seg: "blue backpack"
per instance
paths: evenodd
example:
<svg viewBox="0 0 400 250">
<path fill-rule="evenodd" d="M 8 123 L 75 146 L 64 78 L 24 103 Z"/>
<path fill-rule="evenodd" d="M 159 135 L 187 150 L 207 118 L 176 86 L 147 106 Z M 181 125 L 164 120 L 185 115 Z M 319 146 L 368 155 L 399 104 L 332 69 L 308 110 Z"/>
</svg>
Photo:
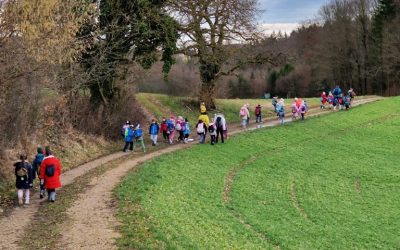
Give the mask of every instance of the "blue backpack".
<svg viewBox="0 0 400 250">
<path fill-rule="evenodd" d="M 172 120 L 168 119 L 170 120 L 167 121 L 168 131 L 173 131 L 175 128 L 175 126 Z"/>
<path fill-rule="evenodd" d="M 142 137 L 143 133 L 143 132 L 141 128 L 139 128 L 135 130 L 134 134 L 136 138 Z"/>
</svg>

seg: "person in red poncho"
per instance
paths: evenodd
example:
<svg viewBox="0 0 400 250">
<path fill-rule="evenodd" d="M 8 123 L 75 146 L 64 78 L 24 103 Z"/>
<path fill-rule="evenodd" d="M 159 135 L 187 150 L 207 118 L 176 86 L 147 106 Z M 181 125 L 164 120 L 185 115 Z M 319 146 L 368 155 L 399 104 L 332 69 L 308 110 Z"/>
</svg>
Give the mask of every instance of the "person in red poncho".
<svg viewBox="0 0 400 250">
<path fill-rule="evenodd" d="M 45 189 L 47 190 L 48 194 L 48 199 L 51 203 L 55 201 L 56 193 L 56 189 L 61 187 L 60 174 L 61 176 L 61 165 L 58 159 L 54 156 L 53 155 L 51 149 L 48 147 L 46 147 L 45 152 L 45 157 L 42 162 L 40 168 L 40 175 L 41 183 L 45 183 Z"/>
<path fill-rule="evenodd" d="M 320 108 L 323 109 L 325 109 L 325 106 L 327 102 L 327 97 L 325 92 L 322 92 L 320 99 L 321 103 L 321 104 Z"/>
</svg>

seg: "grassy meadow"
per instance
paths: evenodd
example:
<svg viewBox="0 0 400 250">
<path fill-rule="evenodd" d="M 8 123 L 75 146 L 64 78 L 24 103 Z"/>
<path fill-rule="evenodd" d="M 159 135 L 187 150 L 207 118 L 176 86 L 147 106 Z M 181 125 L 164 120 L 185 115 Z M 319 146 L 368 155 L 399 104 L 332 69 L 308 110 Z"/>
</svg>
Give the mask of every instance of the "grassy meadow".
<svg viewBox="0 0 400 250">
<path fill-rule="evenodd" d="M 197 120 L 199 113 L 199 108 L 197 99 L 186 97 L 166 96 L 168 95 L 158 94 L 140 93 L 135 96 L 143 106 L 154 114 L 156 118 L 160 120 L 164 117 L 169 117 L 170 114 L 181 115 L 188 118 L 192 123 Z M 247 103 L 250 104 L 250 112 L 253 117 L 255 107 L 259 104 L 263 107 L 263 116 L 269 117 L 273 117 L 273 108 L 271 100 L 265 99 L 217 99 L 216 102 L 217 110 L 208 111 L 210 118 L 218 111 L 224 114 L 228 122 L 240 122 L 239 111 L 242 106 Z M 310 108 L 319 107 L 320 103 L 319 98 L 306 98 Z M 290 106 L 292 100 L 286 100 L 286 108 L 287 112 L 291 111 Z"/>
<path fill-rule="evenodd" d="M 145 163 L 125 178 L 116 191 L 118 199 L 118 216 L 123 223 L 121 227 L 122 237 L 117 241 L 119 248 L 148 249 L 377 249 L 400 249 L 400 218 L 400 174 L 399 170 L 400 154 L 400 117 L 397 111 L 400 101 L 398 97 L 355 108 L 347 112 L 339 112 L 301 122 L 241 134 L 233 137 L 224 144 L 212 145 L 197 145 L 191 148 L 159 157 Z"/>
</svg>

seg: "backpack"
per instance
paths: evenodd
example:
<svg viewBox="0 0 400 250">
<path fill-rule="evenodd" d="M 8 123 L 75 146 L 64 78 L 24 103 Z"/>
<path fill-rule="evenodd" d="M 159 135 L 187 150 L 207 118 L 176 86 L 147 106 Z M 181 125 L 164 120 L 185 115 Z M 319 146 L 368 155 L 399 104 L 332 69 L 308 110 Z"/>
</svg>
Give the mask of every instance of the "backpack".
<svg viewBox="0 0 400 250">
<path fill-rule="evenodd" d="M 134 132 L 132 128 L 128 127 L 125 131 L 125 137 L 133 137 L 134 136 Z"/>
<path fill-rule="evenodd" d="M 176 123 L 175 129 L 178 131 L 181 131 L 182 129 L 181 123 L 177 122 L 179 123 Z"/>
<path fill-rule="evenodd" d="M 219 117 L 217 117 L 216 122 L 217 129 L 218 128 L 222 128 L 222 119 L 219 115 Z"/>
<path fill-rule="evenodd" d="M 175 126 L 173 122 L 171 121 L 173 120 L 169 120 L 167 121 L 168 131 L 173 131 L 175 128 Z"/>
<path fill-rule="evenodd" d="M 212 133 L 215 131 L 215 127 L 212 125 L 211 124 L 208 128 L 208 130 L 211 134 Z"/>
<path fill-rule="evenodd" d="M 279 104 L 277 104 L 276 109 L 277 113 L 284 113 L 284 106 Z"/>
<path fill-rule="evenodd" d="M 261 107 L 256 107 L 255 111 L 255 115 L 260 115 L 261 113 Z"/>
<path fill-rule="evenodd" d="M 301 109 L 302 112 L 306 112 L 306 106 L 304 104 Z"/>
<path fill-rule="evenodd" d="M 17 176 L 22 177 L 26 176 L 28 175 L 28 171 L 27 168 L 24 167 L 26 166 L 22 167 L 18 170 L 17 170 L 16 174 L 17 172 Z"/>
<path fill-rule="evenodd" d="M 200 123 L 198 124 L 196 130 L 197 128 L 197 133 L 201 134 L 204 133 L 204 123 Z"/>
<path fill-rule="evenodd" d="M 143 132 L 141 128 L 137 128 L 134 132 L 135 137 L 137 138 L 142 137 L 143 133 Z"/>
<path fill-rule="evenodd" d="M 189 134 L 190 132 L 190 127 L 188 122 L 185 122 L 184 126 L 184 130 L 186 134 Z"/>
<path fill-rule="evenodd" d="M 45 175 L 48 177 L 53 177 L 55 173 L 55 168 L 54 164 L 50 164 L 52 165 L 47 165 L 45 169 Z"/>
<path fill-rule="evenodd" d="M 246 116 L 247 115 L 246 108 L 241 108 L 240 111 L 240 116 Z"/>
</svg>

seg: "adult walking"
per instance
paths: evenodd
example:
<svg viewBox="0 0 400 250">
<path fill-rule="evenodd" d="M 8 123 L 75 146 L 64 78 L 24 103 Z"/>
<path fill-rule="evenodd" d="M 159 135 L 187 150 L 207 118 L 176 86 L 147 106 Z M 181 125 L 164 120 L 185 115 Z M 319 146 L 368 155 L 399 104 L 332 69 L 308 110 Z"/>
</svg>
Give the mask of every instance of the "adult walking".
<svg viewBox="0 0 400 250">
<path fill-rule="evenodd" d="M 217 131 L 216 138 L 216 144 L 217 142 L 218 144 L 219 136 L 221 137 L 221 142 L 224 143 L 224 131 L 228 130 L 227 129 L 226 122 L 224 115 L 220 113 L 217 113 L 214 118 L 216 127 L 216 133 Z"/>
<path fill-rule="evenodd" d="M 55 202 L 56 196 L 56 189 L 61 187 L 60 174 L 61 176 L 61 166 L 60 162 L 53 154 L 50 148 L 51 147 L 46 147 L 45 150 L 45 157 L 42 162 L 40 169 L 40 175 L 41 183 L 45 182 L 44 183 L 45 189 L 47 190 L 48 196 L 48 201 L 53 202 Z"/>
</svg>

